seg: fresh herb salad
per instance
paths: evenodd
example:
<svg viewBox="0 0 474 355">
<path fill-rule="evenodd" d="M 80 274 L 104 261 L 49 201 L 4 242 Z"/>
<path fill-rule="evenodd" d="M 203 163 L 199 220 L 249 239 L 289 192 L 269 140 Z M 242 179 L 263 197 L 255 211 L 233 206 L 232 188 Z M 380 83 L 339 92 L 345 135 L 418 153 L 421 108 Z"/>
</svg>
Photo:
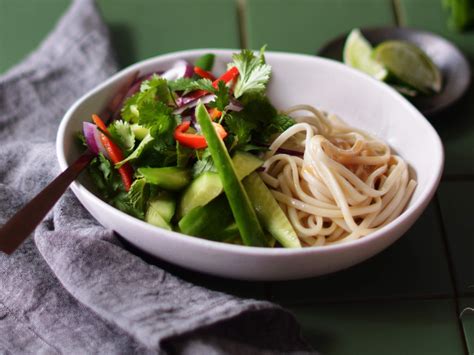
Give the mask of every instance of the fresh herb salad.
<svg viewBox="0 0 474 355">
<path fill-rule="evenodd" d="M 275 137 L 294 124 L 293 119 L 277 111 L 266 96 L 266 86 L 270 78 L 271 68 L 266 62 L 263 48 L 258 55 L 246 49 L 234 55 L 225 72 L 215 76 L 213 70 L 214 54 L 204 55 L 192 64 L 181 60 L 163 72 L 152 73 L 138 79 L 129 89 L 120 109 L 108 125 L 97 115 L 93 115 L 93 122 L 84 122 L 84 139 L 89 150 L 97 155 L 88 169 L 99 195 L 110 204 L 131 215 L 162 228 L 217 241 L 263 247 L 301 247 L 299 239 L 285 214 L 257 172 L 263 163 L 260 157 Z"/>
</svg>

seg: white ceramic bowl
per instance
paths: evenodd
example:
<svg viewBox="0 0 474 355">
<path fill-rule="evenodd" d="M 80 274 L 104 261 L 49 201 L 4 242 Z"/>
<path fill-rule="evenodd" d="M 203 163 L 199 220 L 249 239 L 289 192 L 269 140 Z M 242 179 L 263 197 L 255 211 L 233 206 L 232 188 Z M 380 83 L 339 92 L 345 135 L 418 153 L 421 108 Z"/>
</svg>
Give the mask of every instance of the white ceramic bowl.
<svg viewBox="0 0 474 355">
<path fill-rule="evenodd" d="M 427 120 L 406 100 L 388 86 L 342 64 L 329 60 L 311 56 L 285 53 L 267 52 L 266 57 L 273 70 L 268 92 L 273 103 L 279 108 L 286 108 L 294 104 L 307 103 L 338 115 L 349 124 L 371 132 L 387 141 L 395 151 L 408 162 L 418 182 L 417 187 L 407 209 L 393 222 L 370 235 L 358 240 L 338 245 L 291 250 L 281 248 L 271 249 L 233 245 L 206 240 L 160 229 L 128 215 L 105 203 L 88 189 L 87 179 L 83 177 L 72 184 L 71 188 L 83 205 L 102 225 L 115 231 L 139 248 L 169 262 L 201 272 L 232 278 L 252 280 L 282 280 L 302 278 L 325 274 L 346 268 L 363 261 L 380 252 L 402 236 L 412 225 L 426 207 L 435 192 L 440 179 L 443 165 L 443 148 L 439 137 Z M 138 69 L 143 73 L 166 69 L 177 59 L 182 58 L 193 61 L 202 54 L 212 52 L 216 54 L 215 73 L 223 72 L 234 51 L 206 49 L 178 52 L 156 57 L 136 64 L 121 71 L 78 100 L 66 113 L 59 128 L 57 139 L 57 153 L 61 170 L 65 169 L 80 153 L 74 143 L 74 135 L 81 130 L 82 122 L 101 110 L 132 72 Z"/>
</svg>

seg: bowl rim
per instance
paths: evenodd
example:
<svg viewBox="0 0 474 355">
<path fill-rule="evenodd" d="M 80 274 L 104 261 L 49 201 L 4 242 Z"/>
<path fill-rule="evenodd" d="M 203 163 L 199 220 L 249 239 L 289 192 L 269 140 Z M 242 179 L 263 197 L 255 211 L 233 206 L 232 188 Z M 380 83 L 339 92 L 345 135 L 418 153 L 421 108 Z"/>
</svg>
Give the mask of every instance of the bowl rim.
<svg viewBox="0 0 474 355">
<path fill-rule="evenodd" d="M 371 243 L 375 240 L 382 237 L 389 231 L 396 228 L 400 224 L 404 225 L 410 222 L 412 215 L 425 208 L 433 196 L 441 179 L 444 163 L 444 152 L 442 142 L 436 131 L 426 118 L 408 101 L 396 91 L 385 84 L 363 73 L 336 61 L 322 57 L 304 54 L 275 51 L 267 51 L 266 57 L 297 58 L 318 61 L 327 65 L 351 72 L 352 76 L 358 76 L 364 80 L 369 80 L 381 90 L 392 96 L 422 123 L 433 139 L 434 148 L 432 157 L 438 157 L 432 162 L 437 165 L 437 171 L 428 178 L 424 189 L 415 201 L 390 223 L 364 237 L 339 244 L 328 245 L 323 247 L 285 248 L 269 248 L 238 245 L 209 240 L 159 228 L 123 212 L 105 202 L 76 180 L 71 184 L 71 188 L 76 195 L 80 194 L 107 211 L 123 219 L 128 223 L 144 229 L 150 233 L 160 233 L 160 238 L 180 238 L 182 243 L 187 243 L 195 247 L 202 247 L 214 251 L 273 256 L 282 255 L 288 256 L 306 254 L 315 254 L 339 251 L 363 246 Z M 74 112 L 85 101 L 114 82 L 145 66 L 158 62 L 174 59 L 181 59 L 188 56 L 196 56 L 211 52 L 217 55 L 228 55 L 240 51 L 240 49 L 204 48 L 179 51 L 168 53 L 143 60 L 124 68 L 80 97 L 66 112 L 61 120 L 56 137 L 56 152 L 61 172 L 69 166 L 67 162 L 64 148 L 67 138 L 65 132 Z"/>
</svg>

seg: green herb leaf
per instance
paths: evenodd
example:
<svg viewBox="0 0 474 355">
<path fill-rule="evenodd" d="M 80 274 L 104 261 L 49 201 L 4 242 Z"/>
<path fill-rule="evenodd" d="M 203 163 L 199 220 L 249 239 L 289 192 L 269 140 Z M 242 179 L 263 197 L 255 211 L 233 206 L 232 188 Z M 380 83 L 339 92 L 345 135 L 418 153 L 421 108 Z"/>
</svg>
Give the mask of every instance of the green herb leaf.
<svg viewBox="0 0 474 355">
<path fill-rule="evenodd" d="M 135 136 L 133 132 L 129 123 L 121 120 L 118 120 L 113 122 L 113 123 L 109 125 L 108 130 L 110 134 L 113 141 L 126 153 L 127 153 L 133 150 L 135 143 Z"/>
<path fill-rule="evenodd" d="M 130 203 L 132 207 L 143 213 L 144 213 L 146 209 L 146 205 L 149 197 L 149 188 L 144 178 L 141 178 L 134 181 L 128 193 Z"/>
<path fill-rule="evenodd" d="M 168 81 L 168 85 L 171 91 L 184 91 L 188 89 L 192 84 L 192 83 L 197 80 L 190 78 L 179 78 L 179 79 Z"/>
<path fill-rule="evenodd" d="M 203 150 L 199 158 L 195 163 L 192 170 L 193 178 L 194 178 L 207 171 L 215 172 L 217 171 L 214 164 L 210 151 L 206 148 L 207 149 Z"/>
<path fill-rule="evenodd" d="M 174 102 L 166 79 L 162 78 L 155 74 L 148 80 L 143 81 L 140 88 L 140 92 L 145 95 L 154 99 L 170 105 Z"/>
<path fill-rule="evenodd" d="M 141 84 L 140 91 L 126 100 L 122 108 L 121 113 L 123 120 L 133 123 L 137 123 L 141 117 L 143 109 L 147 110 L 147 105 L 152 104 L 158 101 L 165 105 L 170 105 L 174 103 L 174 100 L 169 88 L 166 80 L 155 75 L 153 77 L 145 81 Z"/>
<path fill-rule="evenodd" d="M 140 116 L 138 122 L 141 125 L 149 129 L 151 135 L 155 138 L 162 135 L 172 134 L 172 132 L 176 126 L 176 120 L 172 113 L 172 109 L 162 102 L 156 101 L 152 101 L 143 103 L 140 110 Z"/>
<path fill-rule="evenodd" d="M 256 122 L 246 119 L 245 113 L 233 112 L 226 115 L 224 121 L 225 126 L 227 131 L 231 133 L 232 137 L 232 143 L 231 145 L 233 149 L 246 144 L 250 142 L 252 135 L 252 131 L 257 128 Z"/>
<path fill-rule="evenodd" d="M 88 167 L 89 175 L 93 181 L 100 195 L 107 199 L 112 198 L 119 191 L 124 188 L 120 176 L 111 163 L 101 152 L 97 157 L 92 160 Z"/>
<path fill-rule="evenodd" d="M 270 65 L 266 64 L 265 61 L 264 55 L 265 45 L 260 51 L 260 55 L 256 57 L 251 50 L 245 49 L 239 53 L 233 55 L 233 62 L 230 66 L 236 66 L 239 71 L 239 75 L 234 90 L 234 95 L 237 99 L 244 94 L 249 93 L 262 93 L 265 91 L 266 85 L 269 80 L 271 71 Z"/>
<path fill-rule="evenodd" d="M 208 104 L 209 107 L 211 107 L 215 108 L 220 111 L 225 111 L 226 108 L 230 101 L 230 96 L 229 89 L 223 81 L 219 81 L 218 84 L 218 88 L 214 89 L 214 93 L 216 96 L 215 100 Z"/>
<path fill-rule="evenodd" d="M 128 192 L 122 191 L 111 199 L 110 202 L 113 206 L 126 213 L 140 219 L 144 219 L 144 213 L 133 206 L 130 200 Z"/>
<path fill-rule="evenodd" d="M 125 163 L 136 159 L 139 158 L 149 143 L 153 141 L 154 139 L 149 133 L 140 143 L 137 147 L 128 157 L 114 165 L 117 169 L 124 165 Z"/>
</svg>

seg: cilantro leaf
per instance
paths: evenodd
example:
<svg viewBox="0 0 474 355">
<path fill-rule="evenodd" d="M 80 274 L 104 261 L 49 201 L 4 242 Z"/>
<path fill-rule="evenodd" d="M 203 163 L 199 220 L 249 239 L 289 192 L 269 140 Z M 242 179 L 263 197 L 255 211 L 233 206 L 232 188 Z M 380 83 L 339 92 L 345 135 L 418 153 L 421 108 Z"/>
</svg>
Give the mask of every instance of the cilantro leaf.
<svg viewBox="0 0 474 355">
<path fill-rule="evenodd" d="M 139 92 L 125 100 L 124 104 L 121 110 L 122 119 L 128 122 L 135 123 L 139 121 L 142 111 L 147 104 L 152 104 L 159 101 L 166 105 L 175 103 L 166 80 L 154 74 L 150 79 L 142 82 Z"/>
<path fill-rule="evenodd" d="M 186 78 L 181 78 L 167 82 L 169 87 L 173 91 L 184 91 L 183 95 L 189 94 L 187 93 L 197 90 L 204 90 L 212 93 L 216 90 L 209 79 L 203 78 L 198 79 Z"/>
<path fill-rule="evenodd" d="M 171 95 L 171 93 L 166 79 L 162 78 L 155 74 L 148 80 L 143 81 L 140 88 L 140 92 L 149 97 L 151 96 L 151 98 L 163 102 L 167 104 L 172 104 L 174 101 Z"/>
<path fill-rule="evenodd" d="M 246 93 L 263 93 L 265 89 L 266 85 L 269 80 L 271 71 L 271 66 L 265 63 L 265 59 L 263 53 L 265 49 L 265 45 L 260 51 L 260 56 L 255 56 L 252 50 L 244 49 L 239 53 L 233 55 L 233 62 L 230 66 L 236 66 L 239 71 L 239 75 L 234 90 L 234 95 L 236 99 Z"/>
<path fill-rule="evenodd" d="M 203 90 L 207 91 L 211 93 L 214 93 L 216 89 L 214 87 L 211 80 L 204 78 L 193 81 L 189 84 L 184 93 L 185 94 L 186 94 L 192 91 L 199 90 Z"/>
<path fill-rule="evenodd" d="M 179 78 L 175 80 L 172 80 L 168 81 L 168 85 L 171 91 L 184 91 L 188 89 L 195 80 L 191 78 L 186 78 L 182 77 L 184 78 Z"/>
<path fill-rule="evenodd" d="M 230 96 L 229 89 L 223 81 L 219 81 L 218 84 L 218 88 L 214 89 L 214 93 L 216 96 L 215 100 L 208 104 L 209 107 L 211 107 L 215 108 L 220 111 L 225 111 L 225 110 L 228 104 L 229 106 L 230 100 Z"/>
<path fill-rule="evenodd" d="M 113 122 L 113 123 L 109 125 L 108 130 L 110 134 L 113 141 L 125 152 L 129 152 L 134 149 L 135 141 L 135 136 L 133 132 L 129 123 L 121 120 L 118 120 Z"/>
<path fill-rule="evenodd" d="M 257 128 L 257 126 L 254 121 L 246 120 L 245 113 L 241 114 L 240 112 L 234 112 L 226 115 L 224 121 L 227 131 L 231 133 L 232 137 L 232 141 L 231 146 L 233 148 L 249 143 L 251 139 L 252 131 Z"/>
<path fill-rule="evenodd" d="M 120 176 L 113 166 L 111 162 L 100 152 L 97 157 L 92 160 L 88 167 L 89 176 L 90 176 L 96 188 L 98 193 L 104 198 L 109 199 L 113 197 L 118 191 L 122 189 L 123 185 Z"/>
<path fill-rule="evenodd" d="M 140 92 L 126 99 L 121 110 L 121 115 L 122 119 L 128 122 L 136 123 L 138 121 L 139 113 L 138 106 L 142 99 L 142 96 L 140 96 Z"/>
<path fill-rule="evenodd" d="M 81 149 L 88 148 L 88 144 L 87 143 L 83 132 L 81 131 L 75 135 L 75 139 L 77 144 Z"/>
<path fill-rule="evenodd" d="M 149 133 L 140 143 L 137 147 L 128 157 L 117 163 L 115 165 L 116 168 L 120 168 L 122 166 L 127 162 L 134 160 L 140 157 L 140 156 L 148 145 L 150 145 L 148 144 L 154 140 L 154 139 Z"/>
<path fill-rule="evenodd" d="M 140 219 L 144 219 L 144 213 L 138 209 L 133 206 L 130 200 L 129 194 L 127 192 L 123 191 L 122 191 L 112 198 L 110 201 L 111 204 L 118 209 L 128 214 L 136 217 Z"/>
<path fill-rule="evenodd" d="M 282 132 L 294 124 L 294 120 L 290 117 L 285 115 L 279 114 L 267 97 L 260 94 L 247 94 L 243 96 L 242 101 L 244 108 L 242 111 L 229 113 L 224 117 L 224 123 L 230 134 L 234 139 L 231 143 L 232 148 L 240 147 L 245 144 L 252 143 L 266 144 L 270 142 L 274 135 Z"/>
<path fill-rule="evenodd" d="M 151 136 L 156 138 L 161 135 L 171 134 L 176 125 L 176 120 L 172 113 L 172 109 L 162 102 L 156 101 L 152 101 L 150 102 L 146 102 L 142 104 L 140 112 L 140 116 L 138 122 L 141 125 L 149 129 Z"/>
<path fill-rule="evenodd" d="M 218 171 L 216 169 L 209 150 L 206 148 L 202 153 L 200 157 L 195 163 L 193 166 L 192 170 L 193 178 L 194 178 L 203 173 L 209 171 L 214 172 Z"/>
<path fill-rule="evenodd" d="M 149 189 L 146 183 L 145 179 L 141 178 L 134 181 L 129 190 L 128 195 L 130 203 L 132 207 L 143 213 L 145 212 L 146 206 L 149 196 Z"/>
</svg>

